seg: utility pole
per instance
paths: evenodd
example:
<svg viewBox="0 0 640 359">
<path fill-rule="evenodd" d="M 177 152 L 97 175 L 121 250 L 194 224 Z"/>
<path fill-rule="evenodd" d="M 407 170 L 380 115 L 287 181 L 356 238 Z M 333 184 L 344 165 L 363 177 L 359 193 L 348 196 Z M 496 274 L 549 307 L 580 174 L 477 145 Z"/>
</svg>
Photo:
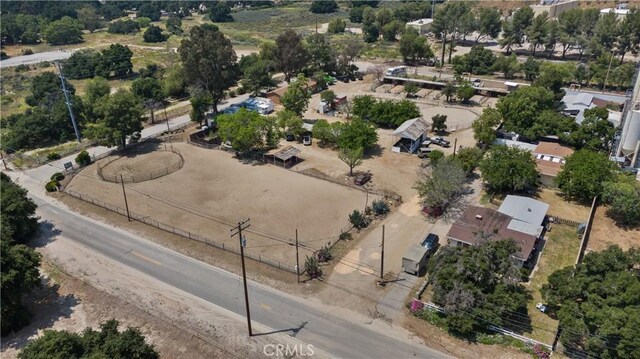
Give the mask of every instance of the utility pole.
<svg viewBox="0 0 640 359">
<path fill-rule="evenodd" d="M 65 99 L 73 126 L 76 137 L 78 142 L 81 142 L 81 138 L 80 134 L 75 118 L 72 108 L 72 104 L 67 88 L 66 90 L 65 78 L 62 71 L 62 68 L 59 62 L 55 62 L 55 65 L 58 71 L 61 80 L 62 88 Z"/>
<path fill-rule="evenodd" d="M 432 0 L 431 18 L 434 19 L 435 9 L 435 0 Z"/>
<path fill-rule="evenodd" d="M 128 203 L 126 195 L 125 187 L 122 173 L 120 176 L 121 180 L 122 187 L 125 204 L 128 220 L 131 221 L 131 218 L 129 210 Z"/>
<path fill-rule="evenodd" d="M 453 156 L 455 159 L 457 144 L 457 138 L 454 138 L 454 143 Z"/>
<path fill-rule="evenodd" d="M 298 236 L 298 231 L 296 228 L 295 233 L 295 237 L 296 257 L 296 266 L 297 282 L 299 285 L 300 281 L 300 274 L 299 259 L 299 255 Z"/>
<path fill-rule="evenodd" d="M 245 301 L 246 307 L 247 320 L 248 332 L 250 337 L 253 335 L 252 332 L 249 303 L 247 285 L 245 264 L 244 255 L 244 248 L 246 245 L 246 239 L 242 235 L 242 230 L 250 227 L 250 219 L 246 219 L 246 220 L 242 222 L 238 222 L 237 228 L 231 228 L 231 238 L 237 234 L 239 238 L 241 256 L 242 270 L 244 290 Z"/>
<path fill-rule="evenodd" d="M 7 165 L 4 157 L 4 153 L 0 151 L 0 157 L 2 162 L 5 169 L 6 170 L 8 171 L 9 169 Z"/>
<path fill-rule="evenodd" d="M 384 265 L 384 248 L 385 230 L 385 225 L 382 226 L 382 231 L 381 256 L 380 278 L 381 279 L 383 279 Z"/>
</svg>

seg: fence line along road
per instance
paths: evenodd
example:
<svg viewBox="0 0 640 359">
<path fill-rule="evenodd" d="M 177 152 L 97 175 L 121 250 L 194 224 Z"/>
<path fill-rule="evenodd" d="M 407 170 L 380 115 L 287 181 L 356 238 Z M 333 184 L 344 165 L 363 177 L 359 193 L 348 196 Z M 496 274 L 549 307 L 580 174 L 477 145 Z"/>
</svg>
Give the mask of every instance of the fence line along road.
<svg viewBox="0 0 640 359">
<path fill-rule="evenodd" d="M 207 237 L 165 224 L 149 217 L 138 214 L 134 212 L 129 212 L 132 219 L 136 220 L 169 233 L 177 235 L 190 240 L 198 241 L 235 254 L 240 255 L 240 250 L 233 246 L 225 245 Z M 83 194 L 71 190 L 65 189 L 63 192 L 73 197 L 127 217 L 127 210 L 104 202 Z M 264 257 L 259 253 L 255 253 L 250 250 L 245 249 L 244 253 L 246 257 L 268 265 L 291 273 L 296 274 L 295 267 L 282 263 L 279 261 Z"/>
</svg>

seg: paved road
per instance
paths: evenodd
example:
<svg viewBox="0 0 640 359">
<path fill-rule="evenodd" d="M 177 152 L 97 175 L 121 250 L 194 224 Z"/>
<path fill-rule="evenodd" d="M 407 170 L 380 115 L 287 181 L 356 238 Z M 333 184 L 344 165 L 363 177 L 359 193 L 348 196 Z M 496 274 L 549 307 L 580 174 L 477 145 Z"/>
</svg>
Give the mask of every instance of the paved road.
<svg viewBox="0 0 640 359">
<path fill-rule="evenodd" d="M 38 216 L 54 224 L 61 236 L 82 244 L 102 255 L 146 274 L 172 286 L 201 298 L 240 315 L 245 315 L 240 278 L 236 275 L 208 265 L 155 244 L 124 231 L 113 228 L 65 209 L 35 189 L 29 193 L 39 205 Z M 254 282 L 249 282 L 253 320 L 276 331 L 299 331 L 295 337 L 337 357 L 350 358 L 444 358 L 448 356 L 427 347 L 397 339 L 357 321 L 349 321 L 321 309 L 298 298 Z M 28 188 L 38 185 L 39 179 L 20 174 L 20 182 Z"/>
<path fill-rule="evenodd" d="M 0 61 L 0 68 L 12 67 L 24 64 L 26 65 L 40 63 L 46 61 L 50 62 L 69 58 L 72 54 L 74 50 L 57 50 L 53 51 L 31 54 L 33 55 L 26 55 L 13 57 Z"/>
</svg>

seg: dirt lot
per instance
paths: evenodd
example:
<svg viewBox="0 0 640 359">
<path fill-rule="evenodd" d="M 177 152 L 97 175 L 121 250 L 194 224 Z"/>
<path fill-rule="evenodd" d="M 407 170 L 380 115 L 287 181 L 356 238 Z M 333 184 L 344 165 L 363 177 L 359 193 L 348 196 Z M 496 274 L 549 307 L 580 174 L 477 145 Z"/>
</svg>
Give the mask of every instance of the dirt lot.
<svg viewBox="0 0 640 359">
<path fill-rule="evenodd" d="M 244 164 L 233 158 L 231 153 L 215 150 L 206 150 L 183 143 L 173 144 L 184 155 L 185 163 L 181 170 L 157 179 L 127 186 L 127 196 L 130 210 L 168 225 L 207 237 L 225 245 L 238 246 L 237 238 L 229 238 L 229 229 L 239 221 L 250 217 L 252 223 L 247 235 L 249 251 L 293 267 L 295 263 L 295 248 L 289 244 L 298 228 L 301 241 L 317 248 L 339 235 L 341 230 L 348 225 L 348 215 L 353 209 L 364 207 L 366 193 L 284 170 L 275 166 L 256 163 Z M 121 185 L 97 180 L 96 168 L 93 164 L 73 179 L 67 189 L 88 195 L 106 203 L 124 208 Z M 301 257 L 308 253 L 301 251 Z"/>
<path fill-rule="evenodd" d="M 156 178 L 163 175 L 180 169 L 182 160 L 181 155 L 175 152 L 171 151 L 171 147 L 159 142 L 151 142 L 136 148 L 132 151 L 128 152 L 126 156 L 120 157 L 112 157 L 106 158 L 99 162 L 102 170 L 102 177 L 111 182 L 117 182 L 121 175 L 127 183 L 131 178 L 135 182 L 139 182 L 144 178 Z"/>
<path fill-rule="evenodd" d="M 606 216 L 607 206 L 600 206 L 597 208 L 587 250 L 600 251 L 605 249 L 611 245 L 616 244 L 625 250 L 635 247 L 640 247 L 640 228 L 626 228 L 616 225 L 615 221 Z"/>
</svg>

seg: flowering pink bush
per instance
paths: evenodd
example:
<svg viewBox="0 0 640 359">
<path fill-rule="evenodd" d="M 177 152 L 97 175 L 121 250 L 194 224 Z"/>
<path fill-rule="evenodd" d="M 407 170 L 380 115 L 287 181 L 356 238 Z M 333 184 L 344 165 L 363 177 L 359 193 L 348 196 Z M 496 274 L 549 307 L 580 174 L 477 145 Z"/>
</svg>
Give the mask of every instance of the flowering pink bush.
<svg viewBox="0 0 640 359">
<path fill-rule="evenodd" d="M 535 344 L 533 348 L 534 353 L 538 359 L 549 359 L 550 357 L 549 353 L 541 346 L 539 344 Z"/>
<path fill-rule="evenodd" d="M 424 303 L 421 301 L 414 298 L 411 303 L 410 307 L 410 311 L 413 313 L 415 313 L 421 311 L 424 307 Z"/>
</svg>

